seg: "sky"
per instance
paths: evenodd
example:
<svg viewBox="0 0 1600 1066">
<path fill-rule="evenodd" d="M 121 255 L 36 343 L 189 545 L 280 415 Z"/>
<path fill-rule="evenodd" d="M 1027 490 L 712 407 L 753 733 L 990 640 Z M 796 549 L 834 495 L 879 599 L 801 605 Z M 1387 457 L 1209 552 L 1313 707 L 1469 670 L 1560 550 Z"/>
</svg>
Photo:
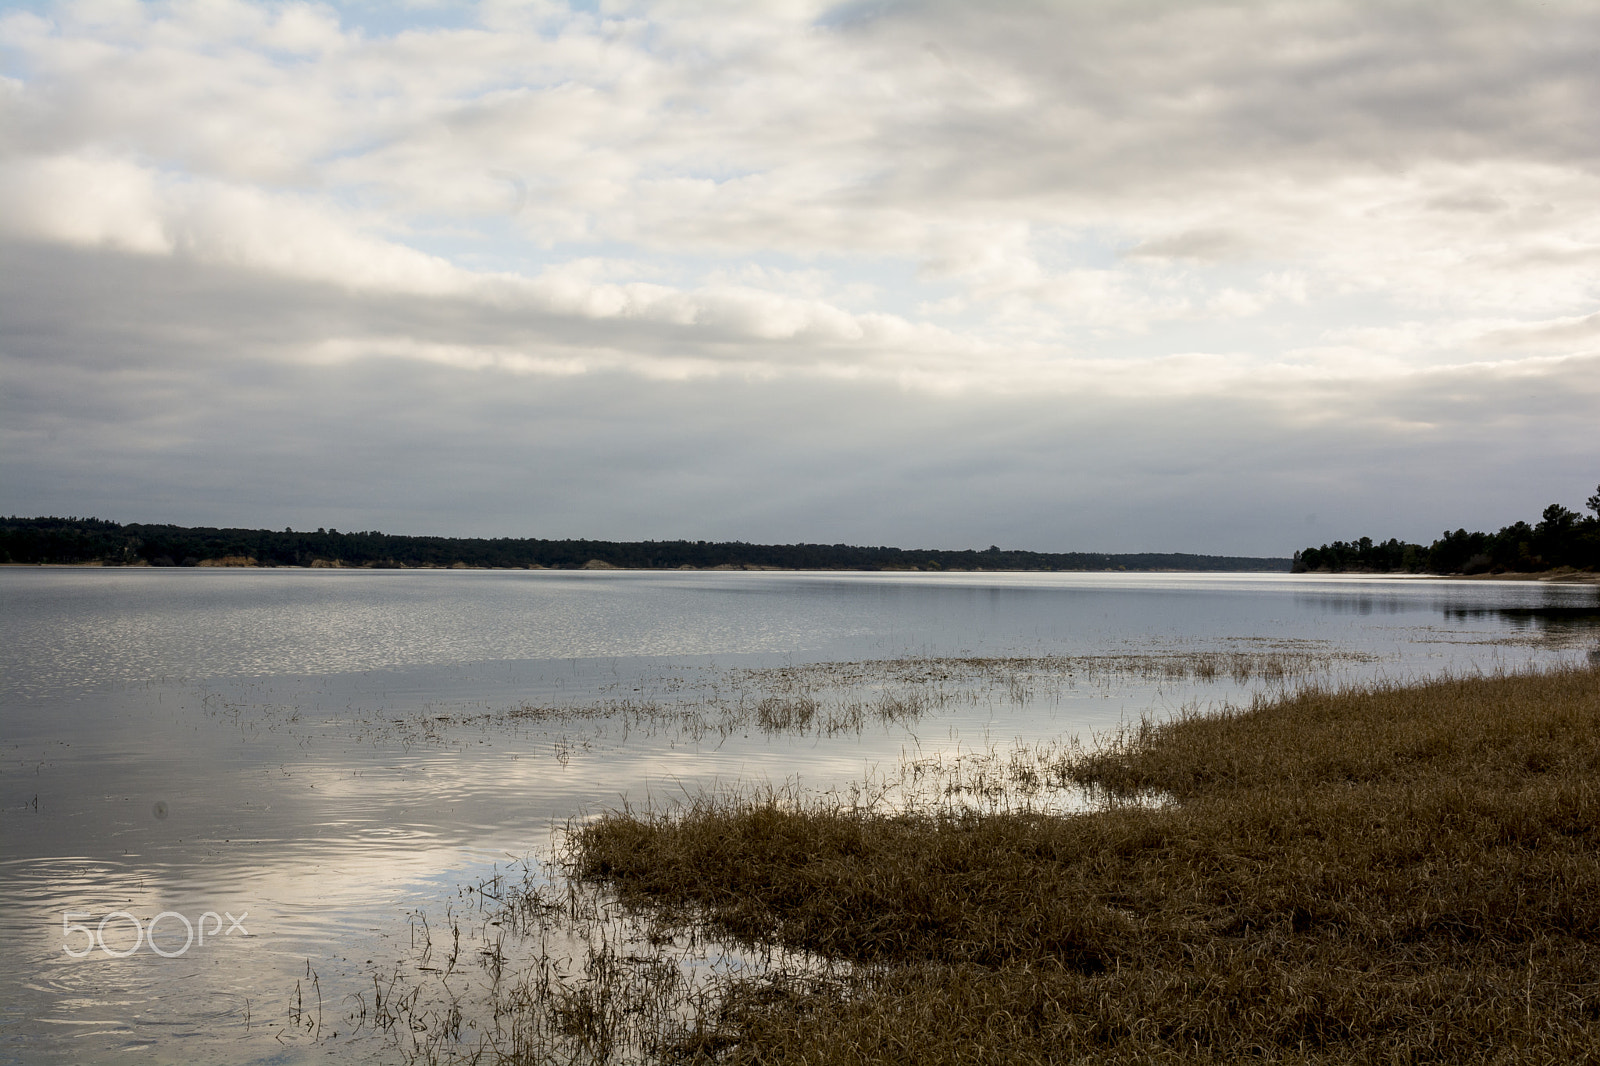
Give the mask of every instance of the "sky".
<svg viewBox="0 0 1600 1066">
<path fill-rule="evenodd" d="M 1495 529 L 1558 502 L 1578 510 L 1600 476 L 1600 6 L 1586 0 L 947 3 L 695 2 L 339 4 L 99 1 L 0 5 L 0 514 L 452 535 L 725 540 L 1269 555 L 1362 535 L 1429 541 L 1448 528 Z"/>
</svg>

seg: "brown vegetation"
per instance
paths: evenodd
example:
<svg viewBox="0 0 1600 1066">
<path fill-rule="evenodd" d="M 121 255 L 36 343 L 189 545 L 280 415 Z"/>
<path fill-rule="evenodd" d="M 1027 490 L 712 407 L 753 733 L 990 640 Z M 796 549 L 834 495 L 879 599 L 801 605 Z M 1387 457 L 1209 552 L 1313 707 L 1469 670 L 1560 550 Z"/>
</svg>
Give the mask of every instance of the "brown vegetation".
<svg viewBox="0 0 1600 1066">
<path fill-rule="evenodd" d="M 725 1062 L 1202 1062 L 1260 1058 L 1289 1062 L 1600 1062 L 1600 670 L 1571 668 L 1549 673 L 1296 693 L 1239 711 L 1134 727 L 1093 751 L 1068 751 L 1047 772 L 1090 789 L 1105 803 L 1086 815 L 1046 815 L 1016 807 L 979 813 L 950 807 L 905 812 L 776 796 L 700 800 L 673 814 L 610 813 L 574 836 L 574 871 L 611 886 L 630 907 L 754 944 L 812 953 L 824 965 L 783 976 L 732 981 L 657 1049 L 669 1058 Z M 761 711 L 775 719 L 805 718 L 809 706 L 795 699 Z"/>
</svg>

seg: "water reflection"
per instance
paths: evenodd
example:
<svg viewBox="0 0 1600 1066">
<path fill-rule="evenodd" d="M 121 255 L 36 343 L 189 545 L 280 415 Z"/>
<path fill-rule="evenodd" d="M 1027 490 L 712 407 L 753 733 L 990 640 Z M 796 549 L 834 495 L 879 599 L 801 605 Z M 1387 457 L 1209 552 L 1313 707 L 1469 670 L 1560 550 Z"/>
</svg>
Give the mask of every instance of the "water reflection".
<svg viewBox="0 0 1600 1066">
<path fill-rule="evenodd" d="M 1532 627 L 1578 630 L 1600 628 L 1600 604 L 1590 605 L 1550 605 L 1507 607 L 1451 607 L 1444 610 L 1446 617 L 1458 621 L 1494 618 L 1506 621 L 1512 628 L 1521 629 Z"/>
<path fill-rule="evenodd" d="M 1342 594 L 1298 594 L 1295 598 L 1297 606 L 1335 615 L 1353 614 L 1358 615 L 1414 613 L 1433 609 L 1433 605 L 1419 602 L 1414 598 L 1397 594 L 1377 595 L 1361 592 Z"/>
<path fill-rule="evenodd" d="M 1593 585 L 1532 582 L 1491 582 L 1431 581 L 1404 579 L 1346 579 L 1346 585 L 1294 593 L 1296 605 L 1321 613 L 1340 615 L 1437 613 L 1456 621 L 1492 617 L 1582 618 L 1600 613 L 1600 589 Z"/>
</svg>

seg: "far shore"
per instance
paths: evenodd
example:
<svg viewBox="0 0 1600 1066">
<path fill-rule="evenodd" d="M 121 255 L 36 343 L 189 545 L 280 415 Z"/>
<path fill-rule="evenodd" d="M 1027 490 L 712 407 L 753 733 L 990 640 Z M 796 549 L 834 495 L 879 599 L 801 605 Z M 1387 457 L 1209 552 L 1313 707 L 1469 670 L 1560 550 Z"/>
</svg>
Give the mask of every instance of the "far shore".
<svg viewBox="0 0 1600 1066">
<path fill-rule="evenodd" d="M 943 568 L 885 567 L 881 568 L 823 567 L 794 568 L 752 564 L 723 564 L 707 567 L 621 567 L 595 559 L 581 567 L 546 567 L 536 564 L 523 567 L 495 567 L 458 563 L 450 565 L 408 565 L 376 566 L 344 563 L 336 560 L 316 560 L 311 566 L 291 565 L 260 566 L 256 561 L 204 560 L 189 566 L 156 567 L 147 562 L 120 564 L 99 562 L 65 563 L 0 563 L 0 568 L 19 569 L 61 568 L 133 569 L 345 569 L 530 571 L 551 570 L 624 570 L 653 573 L 681 571 L 704 572 L 734 571 L 848 573 L 1149 573 L 1180 574 L 1224 573 L 1237 575 L 1255 573 L 1288 573 L 1276 570 L 1248 571 L 1229 570 L 1141 569 Z M 1341 577 L 1356 580 L 1376 578 L 1415 580 L 1445 580 L 1600 585 L 1600 572 L 1561 568 L 1549 571 L 1454 574 L 1365 571 L 1309 571 L 1295 576 Z"/>
</svg>

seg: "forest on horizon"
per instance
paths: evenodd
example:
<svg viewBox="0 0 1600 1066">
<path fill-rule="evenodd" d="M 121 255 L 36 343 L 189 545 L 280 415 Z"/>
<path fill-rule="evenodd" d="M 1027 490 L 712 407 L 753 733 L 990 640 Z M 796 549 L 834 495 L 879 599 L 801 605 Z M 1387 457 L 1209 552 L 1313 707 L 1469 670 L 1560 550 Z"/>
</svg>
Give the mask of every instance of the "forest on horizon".
<svg viewBox="0 0 1600 1066">
<path fill-rule="evenodd" d="M 769 545 L 684 540 L 628 542 L 523 538 L 460 538 L 393 535 L 374 531 L 344 532 L 329 527 L 311 531 L 218 528 L 119 523 L 94 518 L 24 517 L 0 518 L 0 563 L 129 566 L 340 566 L 374 568 L 544 568 L 707 569 L 716 568 L 882 570 L 1061 570 L 1289 571 L 1290 558 L 1215 556 L 1181 553 L 1050 553 L 1001 548 L 949 550 L 814 544 Z"/>
<path fill-rule="evenodd" d="M 1516 522 L 1494 533 L 1470 532 L 1463 528 L 1448 532 L 1427 546 L 1392 539 L 1380 543 L 1367 536 L 1353 542 L 1339 541 L 1294 552 L 1293 572 L 1399 572 L 1470 575 L 1499 572 L 1534 573 L 1566 567 L 1583 570 L 1600 569 L 1600 485 L 1584 504 L 1594 517 L 1587 517 L 1558 503 L 1545 508 L 1538 523 Z"/>
</svg>

